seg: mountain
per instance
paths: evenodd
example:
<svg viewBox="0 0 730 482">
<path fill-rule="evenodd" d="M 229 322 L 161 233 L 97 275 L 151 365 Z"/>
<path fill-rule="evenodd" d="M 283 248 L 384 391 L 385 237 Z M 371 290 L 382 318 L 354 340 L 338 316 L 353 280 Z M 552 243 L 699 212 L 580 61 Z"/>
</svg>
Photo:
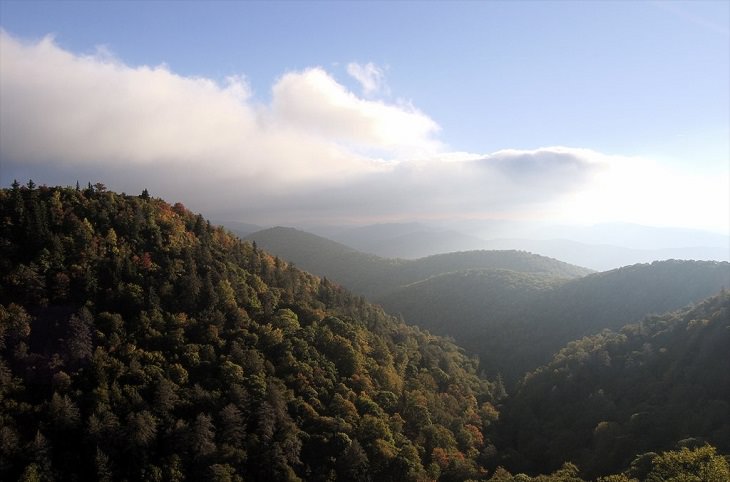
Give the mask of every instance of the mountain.
<svg viewBox="0 0 730 482">
<path fill-rule="evenodd" d="M 501 269 L 524 273 L 532 273 L 566 279 L 579 278 L 592 273 L 593 271 L 582 267 L 563 262 L 559 260 L 523 251 L 511 250 L 474 250 L 476 251 L 457 252 L 434 255 L 404 263 L 402 270 L 406 275 L 409 283 L 425 279 L 432 276 L 457 271 L 473 269 Z"/>
<path fill-rule="evenodd" d="M 568 278 L 586 275 L 592 271 L 556 260 L 519 251 L 477 251 L 449 253 L 412 260 L 384 258 L 360 252 L 352 248 L 325 238 L 292 228 L 277 227 L 251 234 L 244 239 L 254 241 L 261 247 L 288 261 L 295 263 L 308 271 L 336 282 L 363 296 L 376 297 L 386 294 L 399 287 L 445 273 L 467 269 L 509 269 L 514 271 L 547 274 Z"/>
<path fill-rule="evenodd" d="M 672 247 L 651 249 L 647 248 L 640 249 L 606 244 L 591 244 L 565 239 L 494 239 L 485 243 L 485 247 L 491 249 L 520 249 L 566 261 L 570 263 L 601 271 L 629 265 L 669 259 L 700 260 L 730 261 L 730 244 L 724 247 L 719 246 Z"/>
<path fill-rule="evenodd" d="M 325 277 L 342 285 L 356 293 L 369 296 L 377 292 L 393 281 L 392 276 L 402 261 L 382 258 L 371 254 L 366 254 L 331 240 L 293 228 L 275 227 L 248 235 L 244 239 L 255 243 L 262 248 L 317 275 Z"/>
<path fill-rule="evenodd" d="M 698 447 L 708 442 L 716 445 L 721 452 L 730 452 L 730 380 L 727 348 L 730 344 L 730 296 L 725 292 L 688 308 L 660 316 L 651 316 L 615 331 L 608 330 L 570 343 L 553 357 L 551 361 L 528 375 L 503 407 L 503 414 L 499 422 L 504 448 L 510 447 L 512 459 L 501 461 L 513 469 L 541 472 L 557 469 L 567 459 L 579 464 L 590 477 L 613 472 L 617 468 L 631 466 L 631 476 L 646 481 L 646 461 L 658 452 L 679 446 Z M 715 480 L 708 477 L 692 479 L 661 478 L 655 480 Z"/>
<path fill-rule="evenodd" d="M 312 276 L 212 225 L 180 204 L 171 205 L 148 196 L 128 196 L 106 191 L 101 184 L 85 189 L 37 187 L 31 183 L 0 192 L 0 480 L 417 480 L 485 478 L 478 459 L 495 448 L 484 434 L 497 417 L 498 384 L 476 376 L 476 363 L 450 342 L 407 325 L 330 282 Z"/>
<path fill-rule="evenodd" d="M 636 265 L 573 279 L 557 279 L 549 273 L 522 273 L 494 271 L 476 271 L 444 274 L 402 287 L 376 299 L 389 311 L 401 314 L 407 322 L 413 322 L 436 333 L 451 336 L 464 347 L 479 355 L 487 371 L 498 370 L 511 385 L 525 372 L 547 362 L 552 354 L 568 341 L 609 328 L 617 329 L 628 323 L 637 321 L 649 314 L 671 311 L 719 292 L 724 287 L 730 287 L 730 263 L 702 261 L 675 261 Z"/>
<path fill-rule="evenodd" d="M 356 227 L 326 227 L 312 228 L 312 232 L 362 251 L 384 257 L 411 259 L 449 252 L 475 250 L 523 250 L 601 271 L 639 263 L 673 259 L 730 261 L 730 236 L 698 230 L 647 226 L 623 223 L 609 223 L 590 226 L 554 226 L 530 227 L 523 223 L 492 221 L 462 221 L 445 224 L 441 226 L 418 223 L 390 223 Z"/>
</svg>

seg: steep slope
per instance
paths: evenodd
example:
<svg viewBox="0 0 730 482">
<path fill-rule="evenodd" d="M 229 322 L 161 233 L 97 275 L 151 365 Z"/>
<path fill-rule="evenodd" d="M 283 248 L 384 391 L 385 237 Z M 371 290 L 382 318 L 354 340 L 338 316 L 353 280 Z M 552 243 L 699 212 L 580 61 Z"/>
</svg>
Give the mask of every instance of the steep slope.
<svg viewBox="0 0 730 482">
<path fill-rule="evenodd" d="M 497 331 L 510 331 L 510 325 L 520 321 L 519 313 L 524 309 L 525 304 L 533 302 L 537 294 L 566 281 L 546 274 L 522 273 L 510 270 L 488 269 L 472 269 L 438 275 L 403 287 L 378 299 L 386 310 L 401 314 L 409 319 L 419 320 L 423 327 L 437 333 L 445 333 L 461 339 L 466 343 L 465 347 L 476 352 L 484 351 L 483 339 L 490 337 Z"/>
<path fill-rule="evenodd" d="M 498 370 L 511 385 L 525 372 L 547 362 L 555 351 L 570 341 L 609 328 L 617 329 L 625 324 L 637 321 L 648 314 L 671 311 L 719 292 L 721 288 L 730 286 L 730 263 L 683 261 L 665 261 L 644 265 L 637 265 L 569 280 L 551 278 L 544 273 L 540 276 L 514 273 L 510 274 L 486 271 L 465 275 L 457 273 L 440 276 L 406 286 L 378 299 L 388 311 L 401 314 L 406 321 L 413 322 L 438 334 L 453 336 L 457 342 L 480 356 L 487 371 Z"/>
<path fill-rule="evenodd" d="M 593 271 L 549 258 L 519 251 L 469 251 L 435 255 L 415 260 L 389 259 L 367 254 L 328 239 L 295 229 L 278 227 L 266 230 L 246 236 L 247 240 L 255 241 L 258 245 L 288 261 L 293 262 L 311 272 L 337 282 L 359 294 L 369 297 L 384 295 L 400 287 L 438 275 L 466 269 L 508 269 L 519 272 L 544 274 L 564 278 L 573 278 L 587 275 Z"/>
<path fill-rule="evenodd" d="M 557 468 L 567 459 L 579 464 L 591 477 L 625 468 L 639 454 L 672 448 L 677 444 L 690 447 L 709 442 L 726 454 L 730 449 L 730 360 L 727 349 L 730 344 L 730 296 L 725 292 L 693 307 L 665 315 L 648 317 L 638 324 L 627 325 L 618 332 L 608 331 L 570 343 L 545 366 L 528 375 L 505 405 L 500 422 L 503 448 L 513 455 L 504 462 L 514 469 L 540 472 Z M 641 473 L 642 463 L 635 463 L 633 476 L 643 480 L 647 473 Z"/>
<path fill-rule="evenodd" d="M 392 260 L 361 252 L 344 245 L 316 235 L 292 228 L 276 227 L 249 234 L 245 239 L 256 243 L 260 247 L 314 274 L 326 277 L 346 287 L 356 293 L 369 296 L 386 286 L 398 266 L 403 263 L 399 260 Z"/>
<path fill-rule="evenodd" d="M 29 185 L 0 192 L 0 479 L 5 480 L 405 480 L 484 478 L 476 460 L 492 448 L 484 431 L 497 417 L 493 384 L 475 375 L 476 364 L 449 342 L 403 324 L 345 290 L 306 273 L 214 227 L 179 204 L 172 206 L 160 200 L 106 192 L 102 184 L 82 190 Z"/>
</svg>

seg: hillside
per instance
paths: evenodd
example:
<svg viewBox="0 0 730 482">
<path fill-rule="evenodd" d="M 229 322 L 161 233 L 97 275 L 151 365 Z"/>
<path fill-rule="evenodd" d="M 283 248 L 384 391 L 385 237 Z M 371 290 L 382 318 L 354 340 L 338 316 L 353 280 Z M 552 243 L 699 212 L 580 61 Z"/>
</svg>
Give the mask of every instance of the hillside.
<svg viewBox="0 0 730 482">
<path fill-rule="evenodd" d="M 498 269 L 471 269 L 437 275 L 406 286 L 378 299 L 386 309 L 412 320 L 420 320 L 424 327 L 434 332 L 445 333 L 461 338 L 468 349 L 479 351 L 482 344 L 481 338 L 492 336 L 497 330 L 510 330 L 509 325 L 519 321 L 519 316 L 525 304 L 533 301 L 536 294 L 548 290 L 566 281 L 545 274 L 523 273 L 510 270 Z M 466 326 L 473 326 L 473 331 L 467 336 L 461 337 Z"/>
<path fill-rule="evenodd" d="M 484 369 L 491 373 L 500 372 L 510 385 L 527 371 L 547 362 L 555 351 L 570 341 L 608 328 L 617 329 L 628 323 L 637 321 L 649 314 L 671 311 L 719 292 L 721 288 L 730 286 L 730 263 L 673 260 L 632 266 L 569 280 L 524 274 L 481 271 L 468 274 L 454 273 L 430 278 L 398 289 L 378 299 L 388 311 L 401 314 L 407 322 L 411 322 L 440 334 L 453 336 L 456 341 L 482 359 Z"/>
<path fill-rule="evenodd" d="M 374 255 L 366 254 L 344 245 L 310 233 L 292 228 L 276 227 L 249 234 L 245 239 L 255 243 L 260 247 L 314 274 L 325 277 L 342 285 L 356 293 L 369 296 L 385 288 L 391 282 L 393 274 L 402 261 L 383 258 Z"/>
<path fill-rule="evenodd" d="M 521 272 L 551 275 L 562 278 L 573 278 L 586 275 L 592 271 L 549 258 L 519 251 L 467 251 L 435 255 L 414 260 L 382 258 L 374 255 L 366 254 L 331 240 L 296 229 L 279 227 L 265 230 L 247 236 L 246 240 L 255 241 L 257 245 L 286 260 L 295 263 L 308 271 L 336 282 L 361 295 L 374 298 L 384 295 L 402 286 L 421 281 L 430 277 L 467 269 L 506 269 Z"/>
<path fill-rule="evenodd" d="M 721 452 L 730 452 L 730 365 L 727 348 L 730 344 L 730 296 L 725 292 L 694 307 L 659 316 L 652 316 L 616 331 L 606 331 L 568 344 L 546 365 L 529 374 L 504 406 L 499 425 L 506 457 L 502 462 L 514 469 L 540 472 L 554 470 L 567 460 L 575 461 L 592 477 L 631 465 L 631 476 L 645 481 L 647 469 L 646 463 L 652 456 L 636 457 L 641 454 L 657 452 L 679 446 L 696 447 L 708 442 L 716 445 Z M 710 480 L 700 478 L 680 480 Z"/>
<path fill-rule="evenodd" d="M 494 384 L 475 375 L 477 365 L 451 343 L 408 326 L 337 286 L 305 273 L 210 224 L 178 204 L 172 206 L 158 199 L 107 192 L 101 183 L 84 189 L 36 187 L 31 183 L 0 191 L 0 441 L 0 478 L 4 480 L 360 480 L 459 480 L 485 477 L 477 459 L 494 448 L 484 434 L 497 415 Z"/>
</svg>

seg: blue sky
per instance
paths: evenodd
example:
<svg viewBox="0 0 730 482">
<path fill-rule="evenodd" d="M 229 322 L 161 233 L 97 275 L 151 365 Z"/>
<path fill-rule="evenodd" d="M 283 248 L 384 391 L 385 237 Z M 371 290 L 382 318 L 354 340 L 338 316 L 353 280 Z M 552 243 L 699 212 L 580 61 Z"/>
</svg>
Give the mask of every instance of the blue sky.
<svg viewBox="0 0 730 482">
<path fill-rule="evenodd" d="M 132 77 L 146 66 L 156 71 L 156 81 L 129 81 L 125 93 L 146 82 L 171 93 L 180 82 L 204 79 L 218 85 L 220 110 L 201 113 L 211 123 L 237 127 L 219 141 L 199 125 L 178 127 L 187 136 L 207 136 L 221 151 L 212 154 L 197 146 L 135 159 L 135 152 L 154 152 L 155 144 L 127 129 L 134 113 L 112 110 L 108 128 L 127 133 L 127 145 L 139 141 L 139 150 L 129 149 L 130 164 L 145 170 L 150 189 L 177 200 L 185 190 L 193 207 L 250 221 L 302 219 L 379 221 L 446 217 L 551 218 L 563 222 L 627 221 L 728 231 L 730 178 L 730 2 L 720 2 L 162 2 L 1 2 L 0 20 L 7 50 L 0 63 L 7 76 L 3 97 L 38 99 L 64 85 L 25 82 L 15 91 L 22 68 L 10 60 L 24 58 L 51 65 L 44 52 L 27 50 L 50 34 L 54 51 L 93 61 L 100 79 L 110 79 L 101 67 L 115 64 Z M 19 122 L 17 112 L 37 112 L 20 102 L 2 111 L 7 148 L 0 150 L 4 170 L 13 175 L 46 173 L 49 184 L 82 174 L 113 177 L 107 184 L 132 191 L 142 182 L 112 153 L 113 143 L 96 146 L 95 163 L 74 161 L 71 143 L 89 134 L 88 125 L 71 133 L 72 125 L 47 125 L 48 153 L 39 152 L 38 142 L 20 145 L 31 119 Z M 271 140 L 256 145 L 267 167 L 280 161 L 270 185 L 241 198 L 234 189 L 214 200 L 181 181 L 181 190 L 156 178 L 156 170 L 178 166 L 165 156 L 184 157 L 183 170 L 213 162 L 220 170 L 205 168 L 218 179 L 239 179 L 243 185 L 252 181 L 243 170 L 273 176 L 235 141 L 236 132 Z M 118 96 L 112 88 L 95 91 L 76 61 L 61 66 L 94 108 Z M 298 164 L 281 158 L 300 154 L 269 146 L 295 140 L 305 146 Z M 168 123 L 176 109 L 202 112 L 173 99 L 153 111 L 169 108 Z M 225 100 L 241 104 L 248 114 L 231 114 Z M 264 128 L 265 133 L 245 130 L 243 117 Z M 339 153 L 323 163 L 319 148 Z M 366 192 L 377 190 L 383 202 L 370 202 Z M 247 212 L 236 212 L 231 203 L 251 205 Z M 43 69 L 26 67 L 25 75 L 43 75 Z M 190 85 L 180 90 L 181 100 L 190 95 Z M 150 94 L 131 95 L 130 105 Z M 326 173 L 314 182 L 307 172 Z M 231 96 L 231 76 L 240 92 Z M 50 100 L 59 109 L 77 110 Z"/>
</svg>

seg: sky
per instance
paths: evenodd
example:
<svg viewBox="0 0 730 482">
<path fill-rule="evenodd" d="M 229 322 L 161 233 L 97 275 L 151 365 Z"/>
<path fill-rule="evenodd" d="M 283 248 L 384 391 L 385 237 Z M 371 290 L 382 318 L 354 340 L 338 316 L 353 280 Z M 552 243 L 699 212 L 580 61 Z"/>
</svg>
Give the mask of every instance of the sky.
<svg viewBox="0 0 730 482">
<path fill-rule="evenodd" d="M 730 232 L 730 2 L 553 2 L 547 1 L 485 2 L 86 2 L 0 1 L 0 184 L 7 187 L 15 178 L 48 185 L 102 182 L 113 190 L 136 194 L 144 189 L 209 217 L 262 224 L 361 223 L 457 219 L 538 221 L 582 225 L 606 222 L 626 222 Z"/>
</svg>

